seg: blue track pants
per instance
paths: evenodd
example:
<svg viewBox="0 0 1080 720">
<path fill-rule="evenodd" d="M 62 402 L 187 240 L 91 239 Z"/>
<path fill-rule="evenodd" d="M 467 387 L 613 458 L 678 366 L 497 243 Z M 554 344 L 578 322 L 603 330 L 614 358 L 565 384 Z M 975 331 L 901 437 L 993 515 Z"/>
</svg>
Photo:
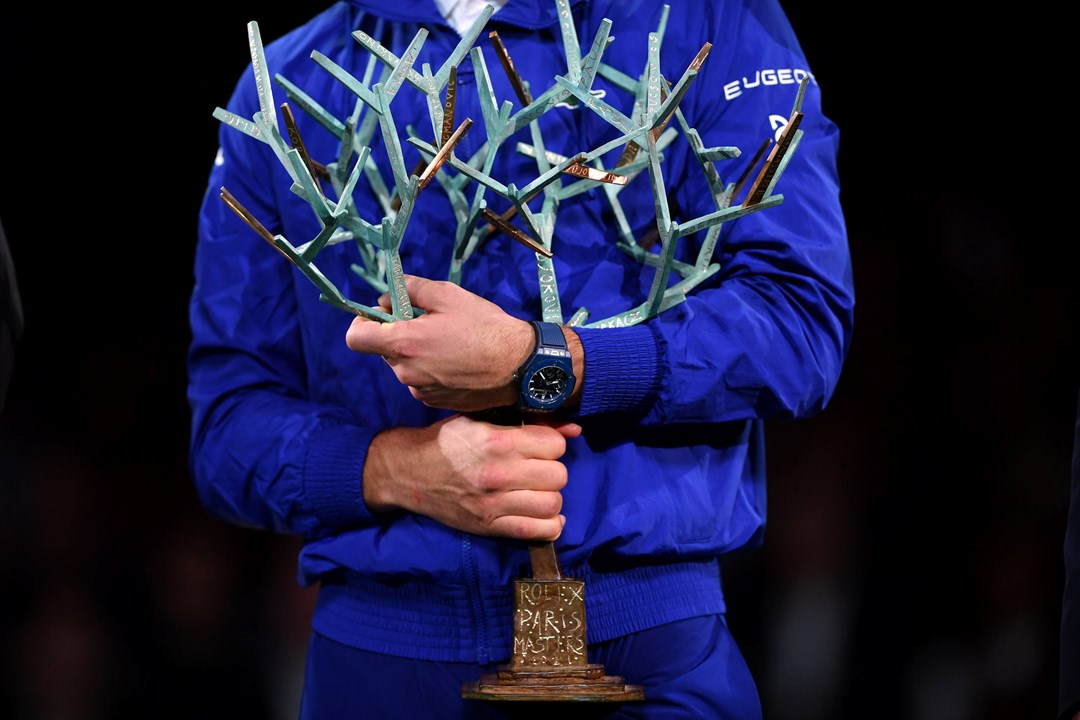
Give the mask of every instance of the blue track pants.
<svg viewBox="0 0 1080 720">
<path fill-rule="evenodd" d="M 508 718 L 546 717 L 561 720 L 760 720 L 762 711 L 755 684 L 721 614 L 671 623 L 603 643 L 589 644 L 589 662 L 603 664 L 606 674 L 621 676 L 627 684 L 644 686 L 645 701 L 619 703 L 603 702 L 540 703 L 462 699 L 462 686 L 496 670 L 499 664 L 434 662 L 377 654 L 349 647 L 314 633 L 310 642 L 300 718 L 306 720 L 504 720 Z"/>
</svg>

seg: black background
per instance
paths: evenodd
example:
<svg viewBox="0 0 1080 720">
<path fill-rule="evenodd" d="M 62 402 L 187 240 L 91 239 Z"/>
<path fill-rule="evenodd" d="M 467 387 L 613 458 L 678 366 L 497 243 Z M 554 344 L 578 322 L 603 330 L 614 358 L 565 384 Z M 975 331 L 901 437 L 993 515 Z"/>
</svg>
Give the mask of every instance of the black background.
<svg viewBox="0 0 1080 720">
<path fill-rule="evenodd" d="M 848 219 L 857 295 L 855 338 L 836 397 L 822 416 L 797 423 L 773 423 L 770 438 L 770 520 L 764 548 L 730 557 L 725 564 L 731 623 L 759 682 L 767 718 L 1050 718 L 1055 714 L 1063 539 L 1074 414 L 1079 386 L 1075 237 L 1068 194 L 1069 114 L 1053 106 L 1072 84 L 1051 59 L 1053 18 L 1035 33 L 1028 14 L 885 5 L 865 15 L 802 1 L 786 6 L 841 135 L 842 199 Z M 271 8 L 199 2 L 172 9 L 62 11 L 49 4 L 4 13 L 0 216 L 13 254 L 26 320 L 6 408 L 0 416 L 0 568 L 3 580 L 2 716 L 45 718 L 47 708 L 79 708 L 77 717 L 291 717 L 311 595 L 294 587 L 293 539 L 223 525 L 204 516 L 187 475 L 184 356 L 196 217 L 217 143 L 213 107 L 224 104 L 248 60 L 245 23 L 256 19 L 267 42 L 326 5 Z"/>
</svg>

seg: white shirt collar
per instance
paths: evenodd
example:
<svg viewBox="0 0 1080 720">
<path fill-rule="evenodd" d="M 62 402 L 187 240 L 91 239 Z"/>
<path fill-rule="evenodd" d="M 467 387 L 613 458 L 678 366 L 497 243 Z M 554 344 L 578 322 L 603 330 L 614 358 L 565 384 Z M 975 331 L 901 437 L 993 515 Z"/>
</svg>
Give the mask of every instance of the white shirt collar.
<svg viewBox="0 0 1080 720">
<path fill-rule="evenodd" d="M 497 13 L 509 0 L 434 0 L 440 12 L 447 21 L 459 34 L 463 34 L 483 11 L 486 5 L 492 5 Z"/>
</svg>

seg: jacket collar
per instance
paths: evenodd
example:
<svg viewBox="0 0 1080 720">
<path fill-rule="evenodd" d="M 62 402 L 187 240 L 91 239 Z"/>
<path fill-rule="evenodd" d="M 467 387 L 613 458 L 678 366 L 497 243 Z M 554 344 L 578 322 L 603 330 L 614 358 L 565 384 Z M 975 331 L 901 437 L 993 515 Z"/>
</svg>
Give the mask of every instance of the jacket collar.
<svg viewBox="0 0 1080 720">
<path fill-rule="evenodd" d="M 446 25 L 434 0 L 395 0 L 391 3 L 384 0 L 349 0 L 354 7 L 367 13 L 394 21 L 412 22 L 422 25 L 438 24 Z M 555 0 L 509 0 L 506 4 L 494 17 L 496 21 L 528 29 L 538 29 L 556 25 L 558 20 Z M 585 3 L 589 0 L 570 0 L 571 7 Z"/>
</svg>

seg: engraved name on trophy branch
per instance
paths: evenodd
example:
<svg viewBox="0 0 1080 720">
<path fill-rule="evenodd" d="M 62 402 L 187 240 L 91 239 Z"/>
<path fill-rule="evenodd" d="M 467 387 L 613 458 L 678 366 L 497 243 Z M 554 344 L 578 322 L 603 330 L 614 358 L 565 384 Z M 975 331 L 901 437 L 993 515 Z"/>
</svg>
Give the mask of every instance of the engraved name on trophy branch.
<svg viewBox="0 0 1080 720">
<path fill-rule="evenodd" d="M 735 146 L 706 146 L 678 108 L 712 47 L 706 42 L 674 85 L 661 75 L 659 58 L 669 7 L 665 4 L 656 31 L 649 34 L 647 66 L 637 80 L 602 62 L 612 23 L 602 20 L 587 54 L 582 56 L 568 0 L 555 0 L 566 59 L 566 75 L 555 75 L 551 86 L 534 98 L 496 31 L 487 35 L 521 105 L 496 101 L 478 38 L 494 10 L 487 5 L 437 72 L 413 67 L 428 31 L 421 29 L 400 57 L 360 30 L 351 35 L 370 55 L 360 80 L 316 50 L 310 57 L 357 96 L 353 114 L 341 121 L 279 73 L 272 78 L 291 100 L 341 141 L 338 156 L 325 165 L 308 155 L 288 101 L 276 108 L 257 22 L 248 23 L 248 39 L 260 108 L 249 121 L 218 106 L 212 115 L 221 122 L 270 146 L 293 181 L 293 192 L 311 205 L 323 227 L 316 237 L 298 246 L 269 231 L 222 186 L 220 196 L 246 223 L 310 279 L 324 303 L 379 322 L 406 321 L 416 314 L 406 291 L 399 249 L 418 194 L 435 180 L 448 197 L 457 223 L 448 280 L 460 283 L 462 265 L 486 239 L 501 231 L 536 254 L 538 288 L 544 321 L 591 328 L 620 327 L 640 323 L 680 303 L 700 283 L 720 269 L 713 257 L 722 223 L 780 204 L 784 196 L 772 192 L 800 141 L 801 105 L 808 77 L 799 78 L 792 112 L 775 140 L 767 137 L 738 181 L 725 184 L 714 164 L 741 155 Z M 585 582 L 563 577 L 554 543 L 529 543 L 532 577 L 513 581 L 513 651 L 509 664 L 462 687 L 463 698 L 510 701 L 642 701 L 643 688 L 606 674 L 604 666 L 587 662 Z M 611 317 L 592 321 L 584 307 L 564 319 L 551 258 L 556 215 L 561 200 L 599 186 L 617 222 L 616 247 L 656 274 L 645 302 Z M 681 224 L 671 220 L 662 171 L 662 151 L 681 135 L 689 143 L 717 209 Z M 611 141 L 569 157 L 546 151 L 537 119 L 559 103 L 577 103 L 598 114 L 621 134 Z M 315 264 L 325 246 L 353 242 L 360 259 L 350 268 L 377 291 L 390 293 L 391 313 L 347 299 Z M 487 143 L 473 158 L 457 158 L 453 149 L 473 122 L 468 117 L 455 126 L 456 68 L 468 55 L 475 73 Z M 426 96 L 435 144 L 425 142 L 409 128 L 407 140 L 424 159 L 408 173 L 390 104 L 406 85 Z M 619 204 L 619 191 L 646 170 L 656 206 L 656 226 L 644 237 L 636 239 Z M 491 177 L 494 158 L 505 142 L 527 128 L 532 142 L 517 142 L 514 150 L 536 160 L 537 178 L 520 188 Z M 361 217 L 352 198 L 362 175 L 385 215 L 378 224 Z M 624 114 L 591 90 L 597 75 L 634 99 L 631 115 Z M 368 148 L 376 129 L 380 131 L 395 187 L 388 189 Z M 707 232 L 693 264 L 675 259 L 676 241 L 701 231 Z M 509 209 L 498 215 L 487 206 L 488 191 L 509 202 Z M 612 168 L 603 167 L 603 157 L 622 148 Z M 738 204 L 734 202 L 755 168 L 759 170 Z M 533 211 L 527 203 L 543 194 L 542 210 Z M 323 182 L 331 184 L 336 198 L 325 193 Z M 282 134 L 277 109 L 286 128 Z"/>
</svg>

